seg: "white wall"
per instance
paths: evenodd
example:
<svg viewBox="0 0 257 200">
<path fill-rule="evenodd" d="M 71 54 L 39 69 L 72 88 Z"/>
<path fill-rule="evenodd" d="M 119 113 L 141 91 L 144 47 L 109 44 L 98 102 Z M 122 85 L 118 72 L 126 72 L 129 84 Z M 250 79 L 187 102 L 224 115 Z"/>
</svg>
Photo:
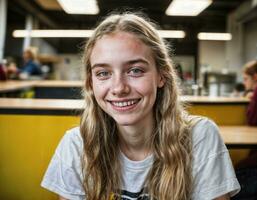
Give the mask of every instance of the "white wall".
<svg viewBox="0 0 257 200">
<path fill-rule="evenodd" d="M 244 55 L 245 60 L 243 61 L 248 62 L 250 60 L 257 59 L 257 20 L 253 21 L 252 21 L 246 24 L 245 25 L 244 31 L 245 33 L 244 37 L 245 45 L 245 57 Z"/>
<path fill-rule="evenodd" d="M 37 38 L 33 38 L 32 41 L 31 45 L 38 48 L 37 51 L 38 54 L 45 54 L 52 55 L 56 55 L 56 51 L 54 47 L 53 47 L 49 44 L 43 39 Z"/>
<path fill-rule="evenodd" d="M 240 22 L 239 24 L 237 20 L 238 19 L 236 11 L 235 11 L 228 16 L 228 24 L 227 31 L 231 33 L 232 35 L 232 40 L 227 43 L 226 48 L 226 57 L 228 61 L 228 66 L 229 68 L 237 73 L 237 77 L 240 81 L 241 79 L 241 69 L 244 62 L 244 53 L 243 48 L 244 50 L 243 33 L 243 26 Z"/>
<path fill-rule="evenodd" d="M 238 9 L 229 14 L 227 23 L 228 23 L 227 31 L 232 33 L 233 39 L 227 43 L 226 48 L 226 57 L 228 61 L 229 68 L 236 72 L 237 74 L 238 81 L 242 81 L 242 68 L 245 63 L 253 59 L 256 59 L 257 55 L 257 20 L 256 18 L 250 21 L 247 20 L 248 14 L 253 11 L 255 5 L 252 0 L 248 0 L 243 3 Z"/>
<path fill-rule="evenodd" d="M 191 72 L 193 75 L 194 64 L 195 66 L 195 60 L 194 56 L 188 56 L 184 55 L 184 56 L 181 55 L 177 56 L 177 55 L 173 58 L 175 63 L 176 64 L 180 64 L 182 67 L 183 73 L 187 72 Z"/>
<path fill-rule="evenodd" d="M 227 62 L 226 58 L 225 51 L 226 42 L 222 41 L 203 41 L 199 40 L 199 66 L 206 66 L 213 71 L 219 71 L 219 73 L 222 69 L 227 67 Z"/>
<path fill-rule="evenodd" d="M 79 80 L 83 79 L 84 75 L 83 67 L 82 66 L 82 60 L 80 56 L 75 54 L 59 54 L 58 57 L 60 58 L 60 62 L 54 65 L 55 74 L 54 75 L 55 79 L 60 80 Z"/>
</svg>

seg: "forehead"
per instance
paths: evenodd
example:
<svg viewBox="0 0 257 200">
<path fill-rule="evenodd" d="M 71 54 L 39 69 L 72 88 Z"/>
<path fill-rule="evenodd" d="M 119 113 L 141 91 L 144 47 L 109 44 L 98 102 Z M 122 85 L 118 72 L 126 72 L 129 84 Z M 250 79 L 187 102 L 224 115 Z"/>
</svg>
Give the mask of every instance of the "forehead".
<svg viewBox="0 0 257 200">
<path fill-rule="evenodd" d="M 148 46 L 140 39 L 135 35 L 130 33 L 124 32 L 116 32 L 118 33 L 114 33 L 106 35 L 97 40 L 92 50 L 90 57 L 90 62 L 100 62 L 113 60 L 115 57 L 115 60 L 128 59 L 134 59 L 135 56 L 139 56 L 144 57 L 144 58 L 149 60 L 153 60 L 153 54 L 151 48 Z"/>
</svg>

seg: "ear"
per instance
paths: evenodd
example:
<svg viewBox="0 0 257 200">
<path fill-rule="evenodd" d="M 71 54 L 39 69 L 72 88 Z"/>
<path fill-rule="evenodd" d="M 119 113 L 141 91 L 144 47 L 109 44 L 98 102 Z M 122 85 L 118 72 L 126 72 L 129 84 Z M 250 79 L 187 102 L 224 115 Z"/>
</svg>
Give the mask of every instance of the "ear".
<svg viewBox="0 0 257 200">
<path fill-rule="evenodd" d="M 159 73 L 158 80 L 158 88 L 162 88 L 164 86 L 165 82 L 165 78 L 161 75 Z"/>
</svg>

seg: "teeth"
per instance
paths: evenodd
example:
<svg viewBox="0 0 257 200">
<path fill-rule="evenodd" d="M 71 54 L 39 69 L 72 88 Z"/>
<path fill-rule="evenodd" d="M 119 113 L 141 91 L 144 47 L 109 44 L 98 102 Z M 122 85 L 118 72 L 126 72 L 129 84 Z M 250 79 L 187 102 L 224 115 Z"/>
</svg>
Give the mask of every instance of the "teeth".
<svg viewBox="0 0 257 200">
<path fill-rule="evenodd" d="M 112 101 L 113 105 L 120 107 L 123 107 L 132 105 L 136 103 L 136 100 L 129 100 L 131 101 L 123 102 L 113 102 Z"/>
</svg>

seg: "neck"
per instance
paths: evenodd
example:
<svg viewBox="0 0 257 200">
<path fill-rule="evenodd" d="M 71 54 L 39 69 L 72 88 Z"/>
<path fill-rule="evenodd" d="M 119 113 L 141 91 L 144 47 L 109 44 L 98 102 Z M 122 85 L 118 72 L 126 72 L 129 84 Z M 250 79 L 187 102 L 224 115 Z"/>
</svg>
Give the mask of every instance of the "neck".
<svg viewBox="0 0 257 200">
<path fill-rule="evenodd" d="M 130 159 L 136 161 L 145 159 L 147 156 L 151 154 L 151 138 L 153 133 L 154 127 L 154 120 L 152 119 L 147 123 L 144 124 L 146 125 L 139 125 L 141 124 L 130 126 L 118 126 L 119 134 L 119 143 L 121 151 Z"/>
</svg>

